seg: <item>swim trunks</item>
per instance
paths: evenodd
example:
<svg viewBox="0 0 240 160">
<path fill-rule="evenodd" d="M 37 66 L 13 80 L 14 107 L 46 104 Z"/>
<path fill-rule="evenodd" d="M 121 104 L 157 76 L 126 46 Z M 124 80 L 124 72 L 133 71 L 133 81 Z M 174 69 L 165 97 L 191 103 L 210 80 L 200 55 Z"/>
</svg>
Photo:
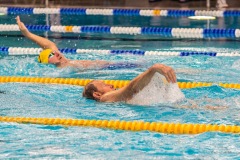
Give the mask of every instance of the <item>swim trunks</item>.
<svg viewBox="0 0 240 160">
<path fill-rule="evenodd" d="M 116 69 L 124 69 L 135 68 L 141 66 L 139 64 L 129 63 L 115 63 L 113 64 L 109 64 L 102 68 L 103 69 L 115 70 Z"/>
</svg>

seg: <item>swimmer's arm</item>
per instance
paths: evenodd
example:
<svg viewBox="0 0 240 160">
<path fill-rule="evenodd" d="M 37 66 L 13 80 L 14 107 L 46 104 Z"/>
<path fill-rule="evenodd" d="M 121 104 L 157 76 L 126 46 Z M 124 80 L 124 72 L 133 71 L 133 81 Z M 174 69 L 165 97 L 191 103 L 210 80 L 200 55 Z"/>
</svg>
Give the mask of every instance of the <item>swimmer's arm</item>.
<svg viewBox="0 0 240 160">
<path fill-rule="evenodd" d="M 133 95 L 137 93 L 141 90 L 149 83 L 155 72 L 151 69 L 148 69 L 148 70 L 138 76 L 134 79 L 127 85 L 124 87 L 117 90 L 106 93 L 101 97 L 100 101 L 103 102 L 113 102 L 122 101 L 126 101 L 130 100 L 133 96 Z"/>
<path fill-rule="evenodd" d="M 58 49 L 56 45 L 56 44 L 49 40 L 40 36 L 34 34 L 29 31 L 26 27 L 23 22 L 22 23 L 19 16 L 17 16 L 16 19 L 18 25 L 20 30 L 24 36 L 31 40 L 40 46 L 41 48 L 46 49 L 51 49 L 55 51 L 58 51 Z"/>
<path fill-rule="evenodd" d="M 161 64 L 155 64 L 147 70 L 135 78 L 125 87 L 123 87 L 124 92 L 127 92 L 129 94 L 134 94 L 138 92 L 144 88 L 146 86 L 147 86 L 150 81 L 155 73 L 157 72 L 161 74 L 166 78 L 168 82 L 176 83 L 176 76 L 172 68 L 168 66 Z"/>
<path fill-rule="evenodd" d="M 113 91 L 108 93 L 103 96 L 102 95 L 101 101 L 110 102 L 122 101 L 126 101 L 130 100 L 133 96 L 135 94 L 142 90 L 145 86 L 147 86 L 155 73 L 158 72 L 166 77 L 167 81 L 175 83 L 176 81 L 176 76 L 172 68 L 164 65 L 162 64 L 155 64 L 147 70 L 132 80 L 129 84 L 124 87 L 119 89 L 120 90 Z"/>
</svg>

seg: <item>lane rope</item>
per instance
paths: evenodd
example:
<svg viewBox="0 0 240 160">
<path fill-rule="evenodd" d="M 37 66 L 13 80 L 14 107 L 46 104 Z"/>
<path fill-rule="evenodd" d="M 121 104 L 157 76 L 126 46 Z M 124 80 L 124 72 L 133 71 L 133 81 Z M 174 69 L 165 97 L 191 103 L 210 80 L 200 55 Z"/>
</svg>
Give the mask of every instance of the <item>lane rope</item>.
<svg viewBox="0 0 240 160">
<path fill-rule="evenodd" d="M 117 55 L 121 54 L 141 56 L 202 56 L 223 57 L 221 56 L 227 57 L 231 57 L 240 56 L 240 53 L 236 52 L 225 53 L 217 52 L 189 51 L 174 52 L 172 51 L 154 51 L 134 50 L 128 50 L 120 49 L 110 50 L 90 49 L 82 49 L 64 48 L 59 48 L 60 52 L 66 54 L 82 54 L 86 53 L 103 54 L 108 54 Z M 40 48 L 34 48 L 14 47 L 8 47 L 0 46 L 0 55 L 39 55 L 39 53 L 43 50 Z"/>
<path fill-rule="evenodd" d="M 87 79 L 67 78 L 58 78 L 38 77 L 24 77 L 4 76 L 0 76 L 0 83 L 7 83 L 12 82 L 17 83 L 15 82 L 34 83 L 53 84 L 62 84 L 73 85 L 84 86 L 94 79 Z M 240 84 L 234 83 L 221 83 L 199 82 L 177 82 L 180 89 L 188 89 L 200 87 L 208 87 L 216 85 L 225 88 L 236 89 L 240 89 Z M 116 88 L 120 88 L 125 86 L 131 81 L 127 80 L 103 80 L 105 83 L 113 85 Z"/>
<path fill-rule="evenodd" d="M 103 128 L 119 130 L 134 131 L 147 131 L 163 133 L 170 134 L 198 134 L 206 132 L 215 132 L 232 133 L 237 134 L 235 133 L 240 133 L 240 126 L 232 125 L 227 125 L 219 124 L 221 125 L 213 124 L 184 124 L 176 123 L 154 122 L 134 121 L 106 120 L 97 120 L 77 119 L 73 119 L 51 118 L 42 118 L 20 117 L 6 117 L 0 116 L 0 122 L 4 122 L 11 123 L 9 122 L 28 124 L 51 125 L 58 125 L 72 127 L 70 126 L 86 127 L 90 127 Z"/>
<path fill-rule="evenodd" d="M 51 14 L 72 15 L 87 15 L 118 16 L 163 16 L 178 17 L 199 16 L 204 16 L 225 17 L 239 17 L 240 15 L 240 11 L 238 10 L 223 10 L 225 11 L 217 10 L 194 10 L 186 9 L 182 10 L 176 9 L 163 10 L 157 9 L 151 10 L 153 9 L 131 9 L 117 8 L 113 9 L 107 8 L 75 8 L 44 8 L 22 7 L 0 7 L 0 13 L 17 15 L 22 14 L 28 14 L 26 15 L 35 14 Z"/>
<path fill-rule="evenodd" d="M 95 25 L 97 26 L 59 26 L 37 25 L 26 25 L 29 31 L 38 31 L 42 32 L 47 31 L 65 33 L 94 33 L 113 34 L 117 34 L 138 35 L 152 35 L 165 37 L 184 38 L 195 38 L 199 39 L 206 38 L 216 38 L 214 39 L 221 38 L 239 38 L 240 36 L 240 29 L 217 29 L 219 28 L 214 29 L 194 28 L 181 28 L 159 27 L 123 27 L 101 26 Z M 18 25 L 16 25 L 0 24 L 0 32 L 20 31 L 19 30 Z"/>
</svg>

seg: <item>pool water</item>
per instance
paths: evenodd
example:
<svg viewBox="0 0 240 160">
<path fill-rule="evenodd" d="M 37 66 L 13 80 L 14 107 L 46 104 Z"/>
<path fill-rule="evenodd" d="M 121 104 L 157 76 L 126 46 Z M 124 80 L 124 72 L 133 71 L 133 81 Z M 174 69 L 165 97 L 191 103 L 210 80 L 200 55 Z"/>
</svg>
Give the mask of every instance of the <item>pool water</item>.
<svg viewBox="0 0 240 160">
<path fill-rule="evenodd" d="M 239 134 L 228 134 L 217 132 L 211 132 L 194 135 L 172 135 L 145 131 L 137 132 L 124 131 L 86 127 L 70 127 L 7 123 L 0 123 L 0 158 L 19 159 L 26 159 L 30 158 L 43 159 L 105 159 L 109 156 L 113 159 L 205 159 L 239 159 L 240 151 L 240 145 Z M 196 101 L 198 108 L 180 108 L 173 105 L 163 105 L 159 104 L 148 106 L 140 106 L 121 103 L 101 103 L 86 99 L 81 96 L 84 87 L 67 85 L 20 83 L 0 83 L 0 104 L 1 116 L 72 118 L 77 119 L 92 119 L 123 120 L 127 121 L 140 120 L 152 122 L 196 123 L 215 124 L 240 125 L 239 111 L 240 103 L 240 90 L 223 88 L 216 85 L 209 87 L 182 90 L 188 100 Z M 90 60 L 106 60 L 116 62 L 140 63 L 141 67 L 110 70 L 111 69 L 74 70 L 69 68 L 63 69 L 58 69 L 53 66 L 40 64 L 37 61 L 36 56 L 0 56 L 0 76 L 61 77 L 103 79 L 121 79 L 130 80 L 155 63 L 161 63 L 171 66 L 176 70 L 178 81 L 240 83 L 240 57 L 232 57 L 189 56 L 185 57 L 159 56 L 111 55 L 99 55 L 95 53 L 84 53 L 86 54 L 66 55 L 69 59 Z M 54 41 L 59 48 L 106 49 L 131 49 L 173 51 L 191 51 L 234 52 L 240 52 L 239 45 L 239 40 L 235 39 L 220 40 L 214 39 L 197 40 L 193 39 L 174 39 L 160 38 L 156 36 L 128 36 L 122 35 L 64 34 L 48 33 L 50 40 Z M 204 27 L 208 25 L 206 21 L 193 21 L 174 18 L 158 17 L 158 21 L 149 17 L 130 17 L 129 21 L 123 17 L 99 16 L 95 17 L 91 16 L 61 16 L 60 20 L 62 25 L 94 25 L 145 26 L 192 27 Z M 38 47 L 17 32 L 1 32 L 0 46 L 19 47 Z M 218 27 L 223 24 L 225 28 L 239 28 L 238 18 L 230 18 L 228 19 L 218 19 L 210 22 L 212 28 Z M 27 24 L 45 24 L 45 15 L 32 15 L 30 16 L 22 16 L 22 20 Z M 15 23 L 14 16 L 0 16 L 1 23 Z M 216 110 L 209 110 L 204 107 L 208 105 L 220 107 Z M 226 109 L 219 109 L 222 105 Z M 48 15 L 53 17 L 57 15 Z M 45 33 L 36 33 L 40 35 Z"/>
</svg>

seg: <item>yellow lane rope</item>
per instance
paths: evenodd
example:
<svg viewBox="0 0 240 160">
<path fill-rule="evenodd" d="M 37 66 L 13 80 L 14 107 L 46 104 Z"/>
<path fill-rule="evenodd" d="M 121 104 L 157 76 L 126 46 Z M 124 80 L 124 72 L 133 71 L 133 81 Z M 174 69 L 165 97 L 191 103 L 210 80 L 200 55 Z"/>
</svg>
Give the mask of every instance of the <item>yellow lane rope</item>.
<svg viewBox="0 0 240 160">
<path fill-rule="evenodd" d="M 13 82 L 18 82 L 37 83 L 41 83 L 60 84 L 64 84 L 75 85 L 84 86 L 92 80 L 93 79 L 87 79 L 67 78 L 57 78 L 37 77 L 22 77 L 4 76 L 0 76 L 0 83 Z M 206 87 L 214 85 L 217 85 L 225 88 L 240 89 L 240 84 L 222 83 L 218 83 L 198 82 L 178 82 L 179 88 L 183 89 L 187 89 L 199 87 Z M 116 88 L 120 88 L 126 85 L 131 81 L 127 80 L 103 80 L 105 83 L 113 85 Z"/>
<path fill-rule="evenodd" d="M 132 121 L 107 120 L 96 120 L 76 119 L 72 119 L 50 118 L 41 118 L 19 117 L 6 117 L 0 116 L 0 122 L 4 122 L 27 123 L 32 124 L 51 125 L 74 126 L 80 126 L 91 127 L 104 128 L 120 130 L 135 131 L 144 131 L 144 130 L 162 133 L 175 134 L 197 134 L 205 132 L 214 132 L 235 133 L 240 133 L 240 126 L 229 125 L 203 124 L 186 124 L 174 123 L 154 122 Z"/>
</svg>

